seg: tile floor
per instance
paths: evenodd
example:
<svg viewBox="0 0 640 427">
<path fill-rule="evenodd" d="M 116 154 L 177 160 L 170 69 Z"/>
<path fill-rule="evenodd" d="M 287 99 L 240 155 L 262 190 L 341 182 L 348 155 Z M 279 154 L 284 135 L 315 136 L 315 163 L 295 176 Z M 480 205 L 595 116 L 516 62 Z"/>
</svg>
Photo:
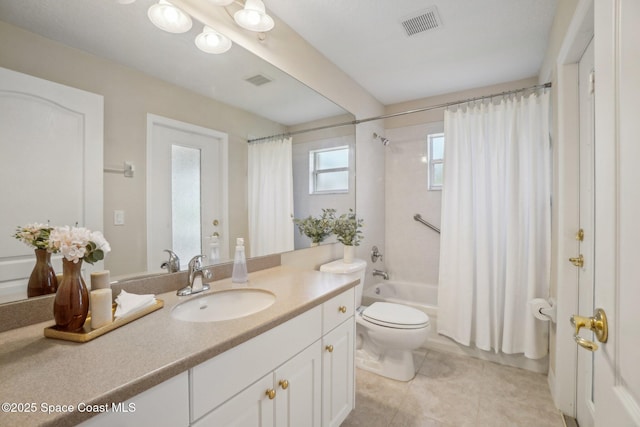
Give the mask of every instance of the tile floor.
<svg viewBox="0 0 640 427">
<path fill-rule="evenodd" d="M 545 375 L 464 356 L 453 355 L 430 350 L 417 355 L 419 371 L 415 378 L 408 382 L 401 382 L 388 379 L 358 369 L 356 373 L 356 408 L 343 423 L 342 427 L 362 426 L 367 427 L 459 427 L 463 426 L 496 427 L 563 427 L 562 416 L 553 404 Z"/>
</svg>

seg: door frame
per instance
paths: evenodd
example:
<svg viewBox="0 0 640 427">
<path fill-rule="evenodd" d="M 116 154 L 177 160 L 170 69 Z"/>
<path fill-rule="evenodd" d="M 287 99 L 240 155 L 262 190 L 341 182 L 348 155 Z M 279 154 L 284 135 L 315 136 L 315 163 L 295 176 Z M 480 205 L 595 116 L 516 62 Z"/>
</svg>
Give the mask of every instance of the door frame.
<svg viewBox="0 0 640 427">
<path fill-rule="evenodd" d="M 594 35 L 593 9 L 594 5 L 593 0 L 579 0 L 557 56 L 556 63 L 557 75 L 553 90 L 555 100 L 556 122 L 555 142 L 553 146 L 554 166 L 554 190 L 552 214 L 552 223 L 556 225 L 552 237 L 552 285 L 556 293 L 558 323 L 551 326 L 551 349 L 548 381 L 555 405 L 564 413 L 576 417 L 577 358 L 578 350 L 573 337 L 573 331 L 569 323 L 570 316 L 578 312 L 578 269 L 567 261 L 578 253 L 580 243 L 574 238 L 579 222 L 579 114 L 578 63 L 585 49 Z"/>
<path fill-rule="evenodd" d="M 220 195 L 221 200 L 220 229 L 225 239 L 225 247 L 221 249 L 220 255 L 228 259 L 229 235 L 229 198 L 228 191 L 229 185 L 228 162 L 229 154 L 227 133 L 211 129 L 185 122 L 149 113 L 147 113 L 146 156 L 147 160 L 146 164 L 147 168 L 146 173 L 146 207 L 145 218 L 147 218 L 152 203 L 149 184 L 152 178 L 153 166 L 148 160 L 151 159 L 153 142 L 153 130 L 156 125 L 168 127 L 187 132 L 194 133 L 218 139 L 220 143 L 219 169 L 223 182 Z M 148 265 L 148 254 L 151 244 L 151 236 L 153 232 L 150 228 L 149 222 L 147 219 L 146 242 L 145 250 L 146 248 L 145 260 Z M 181 260 L 181 267 L 184 268 L 189 260 Z"/>
</svg>

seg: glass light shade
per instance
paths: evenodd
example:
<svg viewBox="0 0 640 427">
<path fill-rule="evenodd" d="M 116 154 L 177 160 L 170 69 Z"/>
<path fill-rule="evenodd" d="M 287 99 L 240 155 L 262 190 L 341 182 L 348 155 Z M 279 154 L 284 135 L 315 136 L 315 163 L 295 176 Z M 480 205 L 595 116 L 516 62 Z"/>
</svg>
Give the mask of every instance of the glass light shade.
<svg viewBox="0 0 640 427">
<path fill-rule="evenodd" d="M 230 39 L 211 28 L 206 25 L 201 33 L 196 37 L 195 42 L 196 46 L 202 51 L 213 54 L 220 54 L 229 50 L 232 44 Z"/>
<path fill-rule="evenodd" d="M 261 0 L 246 0 L 244 8 L 238 11 L 234 15 L 234 19 L 237 24 L 243 28 L 252 31 L 262 32 L 271 30 L 274 26 L 274 21 L 266 12 L 264 4 Z"/>
<path fill-rule="evenodd" d="M 159 0 L 159 2 L 151 6 L 148 11 L 148 16 L 152 23 L 162 30 L 172 33 L 183 33 L 189 31 L 192 26 L 192 21 L 190 16 L 181 10 L 165 0 Z"/>
</svg>

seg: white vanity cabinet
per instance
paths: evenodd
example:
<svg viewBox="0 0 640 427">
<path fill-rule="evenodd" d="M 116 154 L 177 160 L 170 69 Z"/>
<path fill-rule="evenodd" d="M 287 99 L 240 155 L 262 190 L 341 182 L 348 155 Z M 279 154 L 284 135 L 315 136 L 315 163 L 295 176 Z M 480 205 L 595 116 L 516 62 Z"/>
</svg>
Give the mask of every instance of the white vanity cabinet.
<svg viewBox="0 0 640 427">
<path fill-rule="evenodd" d="M 192 369 L 191 380 L 192 421 L 194 427 L 221 426 L 253 427 L 260 426 L 302 426 L 306 427 L 337 426 L 342 422 L 353 408 L 355 391 L 354 386 L 354 290 L 350 289 L 313 309 Z"/>
<path fill-rule="evenodd" d="M 199 427 L 204 426 L 254 427 L 289 426 L 321 427 L 321 358 L 320 341 L 316 342 L 271 373 L 265 376 L 236 395 L 192 425 Z"/>
</svg>

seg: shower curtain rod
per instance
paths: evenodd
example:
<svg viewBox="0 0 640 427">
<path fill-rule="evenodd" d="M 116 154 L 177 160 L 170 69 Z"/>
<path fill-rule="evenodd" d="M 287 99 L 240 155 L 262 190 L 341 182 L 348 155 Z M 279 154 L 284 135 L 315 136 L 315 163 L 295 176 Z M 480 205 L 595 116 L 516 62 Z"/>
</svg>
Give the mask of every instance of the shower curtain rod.
<svg viewBox="0 0 640 427">
<path fill-rule="evenodd" d="M 444 103 L 431 106 L 394 113 L 356 120 L 329 125 L 295 131 L 258 138 L 248 140 L 247 142 L 250 143 L 262 141 L 275 138 L 286 137 L 321 130 L 351 125 L 355 125 L 367 122 L 385 119 L 437 109 L 446 108 L 453 106 L 496 97 L 504 96 L 526 91 L 552 87 L 551 81 L 546 83 L 518 89 L 506 91 L 500 93 L 482 96 Z"/>
</svg>

